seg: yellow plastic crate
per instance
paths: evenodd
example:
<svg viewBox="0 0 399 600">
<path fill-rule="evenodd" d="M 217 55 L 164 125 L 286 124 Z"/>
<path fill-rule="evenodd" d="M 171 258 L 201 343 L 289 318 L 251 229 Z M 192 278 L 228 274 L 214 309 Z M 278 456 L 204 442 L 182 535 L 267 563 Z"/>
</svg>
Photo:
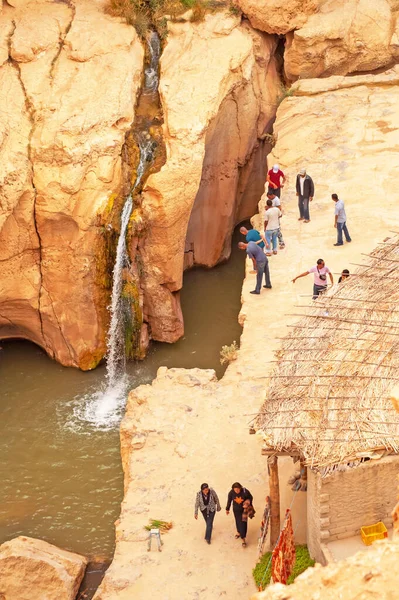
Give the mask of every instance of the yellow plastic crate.
<svg viewBox="0 0 399 600">
<path fill-rule="evenodd" d="M 372 544 L 374 541 L 383 539 L 388 537 L 388 532 L 386 527 L 383 522 L 379 522 L 374 525 L 361 527 L 361 537 L 364 544 L 368 546 Z"/>
</svg>

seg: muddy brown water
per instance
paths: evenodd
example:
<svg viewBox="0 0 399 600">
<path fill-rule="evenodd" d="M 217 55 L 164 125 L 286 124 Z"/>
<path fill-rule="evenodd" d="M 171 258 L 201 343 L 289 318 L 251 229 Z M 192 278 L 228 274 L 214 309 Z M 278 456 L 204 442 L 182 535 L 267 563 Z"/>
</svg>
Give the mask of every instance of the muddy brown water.
<svg viewBox="0 0 399 600">
<path fill-rule="evenodd" d="M 108 563 L 114 552 L 114 523 L 119 514 L 123 491 L 123 477 L 120 456 L 118 428 L 99 430 L 75 417 L 76 409 L 104 384 L 105 370 L 103 366 L 86 373 L 63 367 L 49 359 L 39 347 L 24 341 L 5 341 L 0 343 L 0 473 L 1 489 L 0 516 L 0 543 L 21 534 L 41 538 L 66 549 L 81 553 L 103 564 Z M 185 275 L 181 297 L 186 331 L 184 338 L 175 344 L 153 344 L 145 362 L 128 364 L 129 384 L 131 388 L 154 379 L 158 366 L 214 368 L 220 378 L 225 370 L 219 363 L 220 346 L 240 340 L 241 328 L 237 322 L 244 269 L 244 253 L 236 249 L 237 233 L 235 233 L 232 256 L 228 262 L 211 270 L 195 269 Z"/>
</svg>

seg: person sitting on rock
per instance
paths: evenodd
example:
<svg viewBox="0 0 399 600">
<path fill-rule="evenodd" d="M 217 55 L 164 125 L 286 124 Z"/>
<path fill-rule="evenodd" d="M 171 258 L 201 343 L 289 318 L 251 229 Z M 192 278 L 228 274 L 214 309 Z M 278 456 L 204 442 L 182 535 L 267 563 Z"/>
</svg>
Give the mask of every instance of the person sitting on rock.
<svg viewBox="0 0 399 600">
<path fill-rule="evenodd" d="M 268 188 L 268 192 L 273 191 L 277 197 L 281 197 L 281 188 L 283 187 L 286 180 L 285 176 L 282 170 L 280 170 L 279 165 L 275 164 L 268 172 L 267 177 Z"/>
<path fill-rule="evenodd" d="M 262 250 L 256 243 L 251 241 L 250 243 L 239 242 L 238 247 L 243 250 L 246 250 L 247 256 L 253 260 L 257 273 L 256 288 L 249 293 L 259 295 L 262 287 L 263 274 L 265 275 L 265 279 L 266 283 L 263 287 L 268 289 L 272 288 L 267 257 Z"/>
<path fill-rule="evenodd" d="M 281 205 L 281 201 L 279 197 L 275 195 L 274 191 L 271 191 L 267 193 L 267 198 L 271 200 L 272 200 L 272 206 L 275 207 L 279 208 L 282 214 L 283 214 Z M 279 226 L 277 235 L 279 242 L 279 248 L 282 249 L 285 247 L 285 244 L 281 230 L 280 223 L 280 219 L 279 222 Z"/>
</svg>

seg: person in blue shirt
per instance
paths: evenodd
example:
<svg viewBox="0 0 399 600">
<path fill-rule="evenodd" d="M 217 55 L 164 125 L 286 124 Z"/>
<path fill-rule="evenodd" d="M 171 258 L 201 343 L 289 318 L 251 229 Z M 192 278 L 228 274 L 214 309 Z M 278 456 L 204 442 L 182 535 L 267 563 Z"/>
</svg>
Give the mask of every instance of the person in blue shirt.
<svg viewBox="0 0 399 600">
<path fill-rule="evenodd" d="M 259 295 L 261 290 L 262 285 L 263 275 L 265 275 L 265 279 L 266 285 L 263 286 L 264 288 L 271 289 L 272 287 L 270 279 L 269 267 L 268 263 L 268 259 L 261 248 L 254 242 L 248 242 L 250 243 L 239 242 L 238 247 L 241 249 L 246 251 L 248 257 L 255 261 L 255 266 L 257 273 L 256 286 L 255 290 L 254 290 L 249 293 Z"/>
<path fill-rule="evenodd" d="M 240 233 L 245 236 L 247 243 L 252 242 L 256 243 L 262 250 L 266 247 L 269 248 L 269 245 L 266 240 L 265 236 L 255 229 L 248 230 L 246 227 L 242 226 L 240 229 Z M 253 269 L 252 273 L 256 273 L 256 263 L 253 257 Z"/>
</svg>

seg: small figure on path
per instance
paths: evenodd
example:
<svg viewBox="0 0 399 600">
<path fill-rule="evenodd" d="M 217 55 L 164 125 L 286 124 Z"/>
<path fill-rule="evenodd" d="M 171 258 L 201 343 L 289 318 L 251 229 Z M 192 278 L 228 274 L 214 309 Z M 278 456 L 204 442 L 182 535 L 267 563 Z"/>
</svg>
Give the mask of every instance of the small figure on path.
<svg viewBox="0 0 399 600">
<path fill-rule="evenodd" d="M 257 272 L 256 285 L 256 289 L 249 293 L 259 295 L 262 287 L 263 274 L 265 275 L 265 279 L 266 283 L 263 287 L 268 289 L 272 289 L 269 270 L 268 259 L 261 248 L 253 242 L 246 243 L 242 242 L 238 242 L 238 247 L 243 250 L 246 250 L 247 256 L 254 261 L 254 266 Z"/>
<path fill-rule="evenodd" d="M 273 191 L 277 197 L 281 197 L 281 188 L 283 187 L 286 180 L 285 176 L 282 170 L 280 170 L 279 165 L 275 164 L 268 172 L 267 177 L 268 188 L 268 192 Z"/>
<path fill-rule="evenodd" d="M 264 216 L 265 221 L 264 223 L 266 240 L 269 247 L 272 245 L 273 250 L 273 254 L 277 255 L 277 246 L 278 232 L 280 228 L 280 219 L 282 216 L 282 212 L 277 206 L 273 207 L 273 203 L 271 199 L 268 199 L 266 203 L 266 208 Z M 267 256 L 271 255 L 271 251 L 267 251 Z"/>
<path fill-rule="evenodd" d="M 200 510 L 206 523 L 205 539 L 209 545 L 211 544 L 211 540 L 213 525 L 215 514 L 221 510 L 220 502 L 216 493 L 207 483 L 203 483 L 199 492 L 197 493 L 195 505 L 195 519 L 198 519 L 198 510 Z"/>
<path fill-rule="evenodd" d="M 247 243 L 251 242 L 255 242 L 263 251 L 267 243 L 265 238 L 263 234 L 254 229 L 249 230 L 243 226 L 239 228 L 241 234 L 245 235 Z M 256 273 L 256 263 L 254 259 L 252 259 L 253 263 L 253 271 L 251 271 L 252 274 Z"/>
<path fill-rule="evenodd" d="M 235 540 L 241 538 L 243 547 L 246 547 L 247 524 L 248 517 L 251 518 L 254 516 L 255 512 L 252 505 L 253 497 L 251 493 L 239 483 L 234 482 L 228 496 L 226 508 L 226 514 L 229 515 L 231 504 L 233 504 L 233 511 L 235 519 L 237 532 L 235 536 Z"/>
<path fill-rule="evenodd" d="M 333 283 L 333 276 L 329 269 L 325 264 L 324 259 L 318 259 L 316 266 L 312 267 L 307 271 L 295 277 L 292 281 L 294 284 L 298 278 L 304 277 L 309 274 L 314 273 L 313 299 L 315 299 L 323 292 L 327 289 L 327 274 L 329 275 L 332 285 Z"/>
<path fill-rule="evenodd" d="M 342 233 L 344 232 L 345 238 L 348 243 L 352 241 L 348 230 L 346 224 L 346 214 L 344 205 L 343 201 L 339 199 L 337 194 L 332 194 L 332 199 L 335 203 L 335 217 L 334 226 L 337 230 L 337 243 L 334 244 L 334 246 L 339 246 L 343 245 L 343 237 Z"/>
<path fill-rule="evenodd" d="M 275 195 L 276 194 L 272 191 L 267 193 L 267 198 L 271 200 L 272 202 L 272 206 L 274 207 L 278 207 L 282 213 L 283 216 L 283 214 L 281 205 L 281 201 L 279 197 Z M 279 227 L 277 235 L 278 236 L 279 244 L 280 249 L 284 249 L 285 245 L 285 244 L 281 230 L 280 224 L 280 220 L 279 222 Z"/>
<path fill-rule="evenodd" d="M 301 169 L 296 179 L 296 194 L 298 197 L 298 204 L 300 216 L 298 220 L 303 221 L 307 224 L 310 220 L 310 215 L 309 202 L 313 201 L 314 193 L 314 184 L 312 178 L 306 173 L 306 169 Z"/>
<path fill-rule="evenodd" d="M 347 269 L 343 269 L 343 270 L 340 277 L 339 278 L 338 283 L 340 283 L 349 278 L 350 274 L 349 270 Z"/>
</svg>

